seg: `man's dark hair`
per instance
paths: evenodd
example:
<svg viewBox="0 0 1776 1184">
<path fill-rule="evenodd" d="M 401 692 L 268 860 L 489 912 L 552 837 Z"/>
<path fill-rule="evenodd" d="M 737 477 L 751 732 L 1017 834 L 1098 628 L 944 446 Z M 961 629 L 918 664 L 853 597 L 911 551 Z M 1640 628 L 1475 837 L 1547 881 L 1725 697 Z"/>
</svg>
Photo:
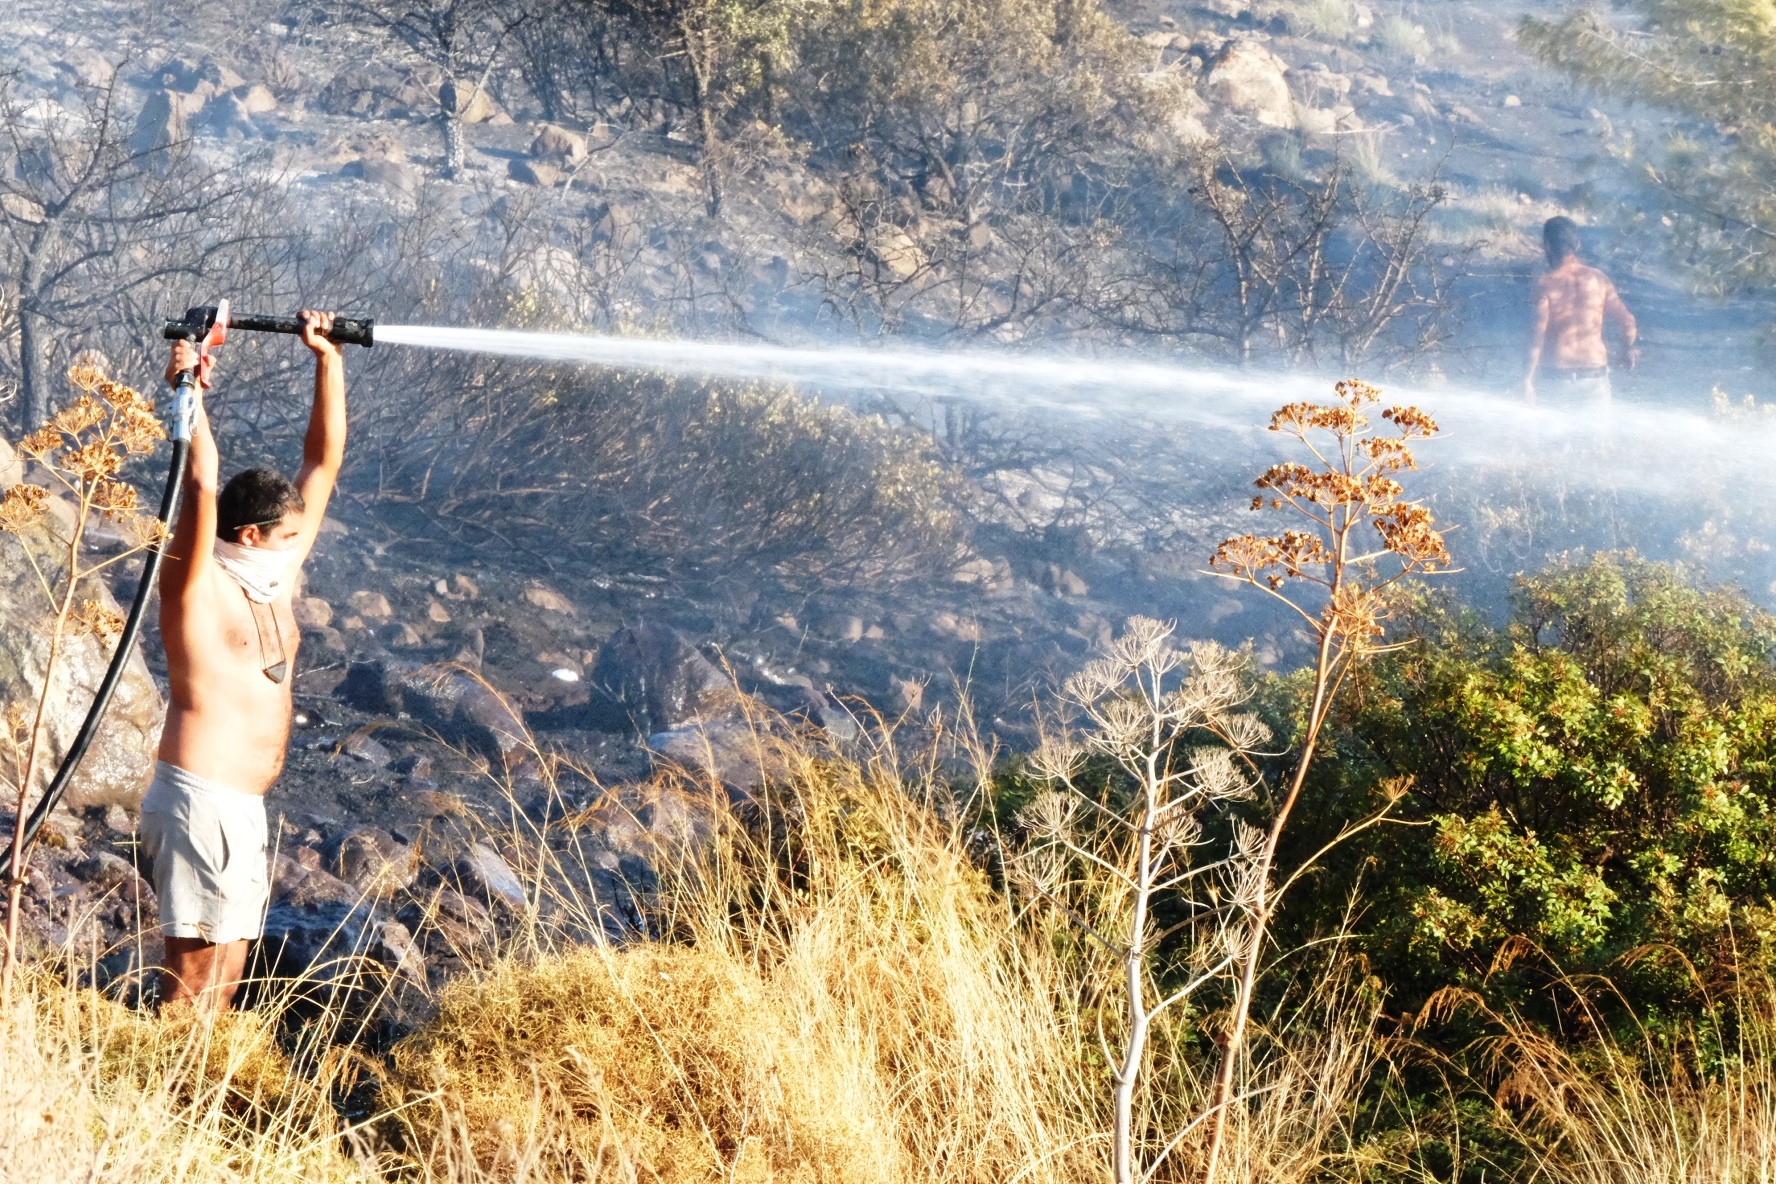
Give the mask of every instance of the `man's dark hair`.
<svg viewBox="0 0 1776 1184">
<path fill-rule="evenodd" d="M 1557 267 L 1566 259 L 1578 254 L 1582 244 L 1579 226 L 1571 219 L 1561 215 L 1548 219 L 1544 226 L 1544 245 L 1547 261 L 1551 267 Z"/>
<path fill-rule="evenodd" d="M 217 537 L 233 542 L 239 542 L 239 531 L 250 525 L 269 526 L 281 520 L 289 511 L 304 511 L 305 505 L 298 488 L 277 472 L 262 468 L 251 468 L 236 474 L 224 486 L 217 499 Z"/>
</svg>

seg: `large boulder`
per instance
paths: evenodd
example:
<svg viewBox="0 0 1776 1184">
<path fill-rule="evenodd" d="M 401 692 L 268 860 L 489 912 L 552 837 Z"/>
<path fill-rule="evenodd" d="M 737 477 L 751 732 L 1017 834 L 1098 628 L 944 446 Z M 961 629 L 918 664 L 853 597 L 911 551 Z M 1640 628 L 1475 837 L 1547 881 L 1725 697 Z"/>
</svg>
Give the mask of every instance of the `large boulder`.
<svg viewBox="0 0 1776 1184">
<path fill-rule="evenodd" d="M 151 773 L 164 716 L 164 703 L 138 649 L 130 658 L 100 728 L 64 800 L 71 807 L 120 805 L 137 808 Z M 22 536 L 0 532 L 0 707 L 33 708 L 42 694 L 50 647 L 50 615 L 42 590 L 20 547 L 27 546 L 53 570 L 54 542 L 45 530 L 33 529 Z M 36 789 L 46 787 L 83 720 L 111 658 L 113 645 L 90 635 L 65 638 L 48 699 L 45 733 L 47 746 Z M 102 579 L 91 578 L 80 591 L 80 596 L 116 610 L 116 603 Z M 13 753 L 0 735 L 0 759 L 12 768 Z M 7 456 L 0 456 L 0 473 L 6 469 Z"/>
<path fill-rule="evenodd" d="M 736 683 L 671 626 L 650 622 L 618 631 L 601 649 L 586 682 L 592 698 L 586 706 L 586 725 L 616 731 L 631 730 L 644 736 L 671 731 L 688 724 L 712 722 L 735 716 L 740 700 Z"/>
<path fill-rule="evenodd" d="M 456 113 L 463 122 L 473 124 L 494 121 L 503 113 L 489 92 L 472 81 L 446 79 L 440 86 L 438 99 L 440 108 L 447 113 Z"/>
<path fill-rule="evenodd" d="M 1267 47 L 1255 41 L 1235 39 L 1223 46 L 1213 59 L 1203 77 L 1200 93 L 1212 104 L 1250 117 L 1259 124 L 1279 128 L 1294 128 L 1296 121 L 1295 102 L 1287 79 L 1288 65 Z"/>
<path fill-rule="evenodd" d="M 530 146 L 529 152 L 532 157 L 562 163 L 575 163 L 585 158 L 589 150 L 586 137 L 570 130 L 556 125 L 545 125 Z"/>
<path fill-rule="evenodd" d="M 420 187 L 421 178 L 417 169 L 402 160 L 369 157 L 346 162 L 340 169 L 339 176 L 361 180 L 393 189 L 401 193 L 411 195 Z"/>
<path fill-rule="evenodd" d="M 454 666 L 425 664 L 385 655 L 352 665 L 338 693 L 358 709 L 383 714 L 407 714 L 448 743 L 462 745 L 510 768 L 524 763 L 531 752 L 524 720 L 519 710 L 481 680 Z"/>
<path fill-rule="evenodd" d="M 192 120 L 192 126 L 211 137 L 233 140 L 257 139 L 261 134 L 243 100 L 233 93 L 227 93 L 208 103 L 201 113 Z"/>
<path fill-rule="evenodd" d="M 744 721 L 723 721 L 710 724 L 693 724 L 649 736 L 646 743 L 657 763 L 698 781 L 711 780 L 731 790 L 749 792 L 769 781 L 786 777 L 790 767 L 782 752 L 782 743 L 761 728 Z"/>
</svg>

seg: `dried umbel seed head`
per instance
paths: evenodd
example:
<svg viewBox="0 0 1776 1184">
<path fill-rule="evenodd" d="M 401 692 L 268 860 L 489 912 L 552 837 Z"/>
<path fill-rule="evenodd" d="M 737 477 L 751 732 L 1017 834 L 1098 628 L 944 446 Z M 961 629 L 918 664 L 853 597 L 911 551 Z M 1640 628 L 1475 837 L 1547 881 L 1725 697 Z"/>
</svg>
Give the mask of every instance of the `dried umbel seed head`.
<svg viewBox="0 0 1776 1184">
<path fill-rule="evenodd" d="M 1210 560 L 1210 571 L 1256 585 L 1282 598 L 1322 631 L 1365 641 L 1379 633 L 1380 601 L 1350 592 L 1336 594 L 1319 614 L 1288 598 L 1283 589 L 1292 580 L 1305 580 L 1331 591 L 1343 587 L 1360 560 L 1363 582 L 1372 588 L 1384 587 L 1409 574 L 1439 571 L 1450 565 L 1449 551 L 1428 507 L 1404 500 L 1405 489 L 1394 475 L 1417 468 L 1410 442 L 1435 436 L 1438 424 L 1417 407 L 1393 406 L 1381 412 L 1396 434 L 1375 435 L 1363 410 L 1378 401 L 1380 392 L 1367 384 L 1352 379 L 1336 384 L 1337 403 L 1290 403 L 1273 415 L 1270 429 L 1295 436 L 1311 450 L 1315 464 L 1291 461 L 1273 465 L 1257 478 L 1252 510 L 1290 511 L 1308 525 L 1274 534 L 1249 534 L 1223 540 Z M 1382 550 L 1374 552 L 1351 532 L 1366 520 L 1377 532 Z M 1391 556 L 1399 565 L 1392 571 L 1378 570 L 1374 561 Z"/>
<path fill-rule="evenodd" d="M 112 606 L 88 599 L 71 615 L 70 626 L 76 636 L 92 634 L 104 642 L 122 633 L 125 622 L 124 614 Z"/>
<path fill-rule="evenodd" d="M 0 530 L 9 533 L 20 533 L 35 526 L 43 520 L 49 500 L 47 491 L 39 486 L 21 483 L 10 488 L 0 498 Z"/>
</svg>

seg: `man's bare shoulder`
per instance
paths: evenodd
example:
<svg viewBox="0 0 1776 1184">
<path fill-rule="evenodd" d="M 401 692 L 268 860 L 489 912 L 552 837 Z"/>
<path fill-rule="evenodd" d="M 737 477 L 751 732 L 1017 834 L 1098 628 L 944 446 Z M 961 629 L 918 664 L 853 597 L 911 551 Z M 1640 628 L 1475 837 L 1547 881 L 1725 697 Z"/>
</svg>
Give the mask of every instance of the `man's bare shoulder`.
<svg viewBox="0 0 1776 1184">
<path fill-rule="evenodd" d="M 1598 268 L 1583 265 L 1579 273 L 1582 282 L 1589 287 L 1604 291 L 1614 290 L 1614 283 L 1607 274 Z"/>
</svg>

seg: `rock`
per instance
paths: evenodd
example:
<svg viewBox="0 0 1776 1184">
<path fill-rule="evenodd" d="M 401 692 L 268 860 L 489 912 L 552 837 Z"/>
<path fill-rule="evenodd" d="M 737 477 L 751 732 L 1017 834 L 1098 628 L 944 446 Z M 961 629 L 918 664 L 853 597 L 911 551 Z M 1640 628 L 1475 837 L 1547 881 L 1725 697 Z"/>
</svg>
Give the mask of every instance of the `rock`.
<svg viewBox="0 0 1776 1184">
<path fill-rule="evenodd" d="M 397 917 L 423 940 L 435 933 L 443 937 L 453 953 L 461 954 L 497 941 L 497 929 L 490 910 L 486 905 L 447 885 L 439 885 L 433 889 L 426 904 L 414 903 L 401 910 Z"/>
<path fill-rule="evenodd" d="M 1509 109 L 1522 107 L 1522 100 L 1517 94 L 1507 94 L 1502 101 L 1502 106 Z"/>
<path fill-rule="evenodd" d="M 602 200 L 588 207 L 587 216 L 593 241 L 615 244 L 622 244 L 632 241 L 636 235 L 636 223 L 633 215 L 621 206 Z"/>
<path fill-rule="evenodd" d="M 264 84 L 254 84 L 236 89 L 230 93 L 239 103 L 248 116 L 255 116 L 269 113 L 277 109 L 278 101 L 274 93 Z"/>
<path fill-rule="evenodd" d="M 186 113 L 180 98 L 171 91 L 161 90 L 151 94 L 143 105 L 129 141 L 129 149 L 140 156 L 163 151 L 183 142 L 190 137 Z"/>
<path fill-rule="evenodd" d="M 99 89 L 109 85 L 116 71 L 115 65 L 99 52 L 75 50 L 65 59 L 56 62 L 56 68 L 70 78 L 74 85 L 87 89 Z"/>
<path fill-rule="evenodd" d="M 731 678 L 715 666 L 673 628 L 661 624 L 647 623 L 619 631 L 602 647 L 586 681 L 592 697 L 584 709 L 586 726 L 616 731 L 632 729 L 644 736 L 669 731 L 687 724 L 728 717 L 738 705 L 738 690 Z"/>
<path fill-rule="evenodd" d="M 271 870 L 271 898 L 273 906 L 299 911 L 320 904 L 342 904 L 355 907 L 363 898 L 362 891 L 324 870 L 318 852 L 306 847 L 298 847 L 288 852 L 279 852 L 274 858 Z"/>
<path fill-rule="evenodd" d="M 529 757 L 528 734 L 519 711 L 486 685 L 457 669 L 421 664 L 389 655 L 351 665 L 338 692 L 346 701 L 364 711 L 391 714 L 405 712 L 437 733 L 447 743 L 463 745 L 508 767 L 524 763 Z"/>
<path fill-rule="evenodd" d="M 529 151 L 531 157 L 559 162 L 574 163 L 584 159 L 589 151 L 587 139 L 579 134 L 555 125 L 545 125 L 531 145 Z"/>
<path fill-rule="evenodd" d="M 934 614 L 929 621 L 932 631 L 940 636 L 971 643 L 977 643 L 982 640 L 983 634 L 978 620 L 971 617 L 960 617 L 954 613 L 945 611 Z"/>
<path fill-rule="evenodd" d="M 193 126 L 207 135 L 220 139 L 242 140 L 259 138 L 260 134 L 243 102 L 232 94 L 226 94 L 207 105 L 200 116 L 195 120 Z"/>
<path fill-rule="evenodd" d="M 485 843 L 475 843 L 452 865 L 465 890 L 486 899 L 490 904 L 497 903 L 514 912 L 524 912 L 529 903 L 523 882 L 499 853 Z"/>
<path fill-rule="evenodd" d="M 115 895 L 117 900 L 127 906 L 127 915 L 132 920 L 142 913 L 152 917 L 156 904 L 154 889 L 138 872 L 131 861 L 110 851 L 98 850 L 83 860 L 70 865 L 70 872 L 87 886 L 90 891 L 100 895 Z"/>
<path fill-rule="evenodd" d="M 520 183 L 546 188 L 552 188 L 559 184 L 564 174 L 558 166 L 546 160 L 515 158 L 508 162 L 507 173 L 509 178 Z"/>
<path fill-rule="evenodd" d="M 129 658 L 109 708 L 63 802 L 70 809 L 116 805 L 137 809 L 153 768 L 165 707 L 139 649 Z M 41 692 L 50 639 L 44 628 L 43 592 L 19 548 L 28 544 L 40 558 L 55 555 L 57 545 L 43 528 L 28 528 L 24 536 L 0 533 L 0 704 L 36 705 Z M 65 638 L 61 663 L 48 703 L 46 757 L 39 772 L 38 788 L 46 787 L 83 720 L 111 658 L 112 646 L 90 635 Z M 116 611 L 117 605 L 102 578 L 90 578 L 80 593 Z M 9 743 L 0 738 L 0 767 L 15 768 Z"/>
<path fill-rule="evenodd" d="M 850 740 L 857 734 L 857 725 L 850 713 L 814 684 L 810 676 L 792 671 L 775 670 L 760 658 L 740 669 L 745 678 L 743 689 L 792 721 L 800 721 L 819 727 L 839 740 Z"/>
<path fill-rule="evenodd" d="M 434 624 L 448 624 L 452 619 L 451 615 L 447 609 L 435 599 L 430 599 L 427 606 L 427 619 Z"/>
<path fill-rule="evenodd" d="M 1334 108 L 1320 108 L 1301 106 L 1296 109 L 1297 126 L 1300 131 L 1314 135 L 1333 135 L 1361 130 L 1363 123 L 1352 108 L 1346 105 Z"/>
<path fill-rule="evenodd" d="M 376 83 L 366 72 L 357 70 L 341 70 L 316 95 L 314 102 L 318 109 L 329 114 L 365 118 L 388 114 Z"/>
<path fill-rule="evenodd" d="M 169 62 L 162 70 L 162 84 L 173 89 L 191 92 L 206 88 L 215 93 L 233 90 L 245 86 L 245 80 L 239 73 L 227 66 L 210 59 L 195 65 L 182 59 Z"/>
<path fill-rule="evenodd" d="M 361 590 L 351 594 L 346 600 L 352 611 L 367 620 L 386 620 L 393 615 L 392 607 L 383 593 L 370 590 Z"/>
<path fill-rule="evenodd" d="M 648 747 L 660 763 L 673 767 L 695 779 L 711 778 L 732 789 L 751 791 L 775 777 L 785 776 L 788 767 L 771 736 L 742 721 L 697 724 L 652 735 L 647 740 Z"/>
<path fill-rule="evenodd" d="M 351 831 L 340 840 L 334 862 L 339 877 L 366 896 L 387 897 L 412 886 L 420 866 L 415 849 L 398 841 L 386 831 L 370 826 L 362 826 Z"/>
<path fill-rule="evenodd" d="M 903 708 L 908 711 L 922 710 L 925 685 L 923 681 L 905 679 L 898 676 L 890 675 L 889 684 Z"/>
<path fill-rule="evenodd" d="M 560 593 L 539 582 L 533 582 L 526 586 L 523 595 L 527 602 L 547 611 L 573 617 L 577 611 L 573 602 Z"/>
<path fill-rule="evenodd" d="M 1295 106 L 1287 80 L 1288 66 L 1268 48 L 1252 40 L 1235 39 L 1224 46 L 1210 64 L 1201 84 L 1202 95 L 1213 104 L 1251 117 L 1262 125 L 1286 129 L 1295 126 Z"/>
<path fill-rule="evenodd" d="M 426 643 L 426 639 L 412 624 L 403 621 L 381 627 L 380 637 L 386 645 L 400 649 L 415 649 L 423 647 Z"/>
<path fill-rule="evenodd" d="M 331 625 L 334 615 L 332 608 L 328 602 L 318 597 L 308 596 L 300 596 L 295 598 L 293 605 L 293 614 L 299 627 L 304 628 L 321 628 Z"/>
<path fill-rule="evenodd" d="M 992 559 L 982 556 L 978 556 L 961 564 L 952 574 L 952 580 L 957 583 L 977 585 L 988 593 L 1006 591 L 1014 585 L 1015 577 L 1008 561 L 1003 558 Z"/>
<path fill-rule="evenodd" d="M 864 252 L 893 278 L 900 281 L 910 280 L 929 266 L 929 259 L 921 246 L 906 230 L 890 225 L 883 225 L 871 229 L 864 238 Z"/>
<path fill-rule="evenodd" d="M 464 123 L 475 124 L 490 122 L 503 113 L 485 88 L 477 87 L 472 81 L 447 79 L 440 87 L 438 93 L 438 104 L 445 113 L 456 113 Z"/>
<path fill-rule="evenodd" d="M 353 903 L 319 900 L 299 904 L 288 900 L 274 902 L 267 911 L 263 935 L 257 944 L 255 972 L 265 977 L 301 981 L 304 995 L 341 1007 L 387 1009 L 387 982 L 391 977 L 423 988 L 426 981 L 424 959 L 406 926 L 368 902 Z M 333 880 L 322 871 L 308 874 Z"/>
<path fill-rule="evenodd" d="M 1054 564 L 1049 564 L 1044 566 L 1041 576 L 1040 583 L 1044 590 L 1061 597 L 1082 597 L 1088 594 L 1089 586 L 1077 573 Z"/>
<path fill-rule="evenodd" d="M 328 625 L 305 626 L 301 631 L 304 646 L 310 655 L 319 654 L 330 656 L 338 656 L 347 653 L 349 647 L 340 631 Z M 304 670 L 299 667 L 298 676 L 317 676 L 323 672 L 312 669 Z"/>
<path fill-rule="evenodd" d="M 420 186 L 420 176 L 417 170 L 405 162 L 388 159 L 362 159 L 347 162 L 338 172 L 341 177 L 357 179 L 394 189 L 405 194 L 415 193 Z"/>
<path fill-rule="evenodd" d="M 394 759 L 387 747 L 378 741 L 366 731 L 359 730 L 346 737 L 339 747 L 340 754 L 357 760 L 374 768 L 384 768 L 390 765 Z"/>
</svg>

